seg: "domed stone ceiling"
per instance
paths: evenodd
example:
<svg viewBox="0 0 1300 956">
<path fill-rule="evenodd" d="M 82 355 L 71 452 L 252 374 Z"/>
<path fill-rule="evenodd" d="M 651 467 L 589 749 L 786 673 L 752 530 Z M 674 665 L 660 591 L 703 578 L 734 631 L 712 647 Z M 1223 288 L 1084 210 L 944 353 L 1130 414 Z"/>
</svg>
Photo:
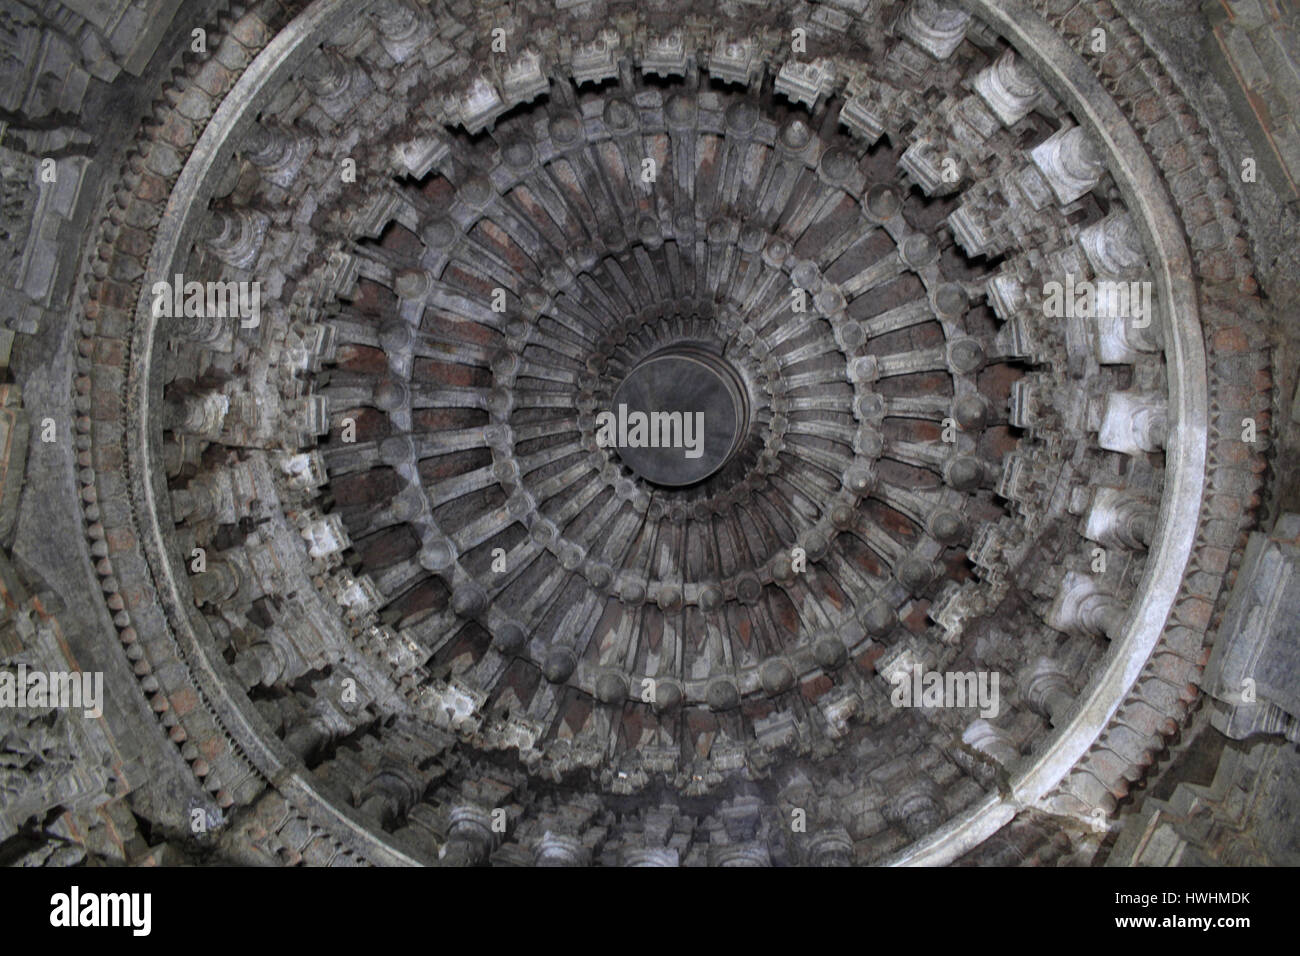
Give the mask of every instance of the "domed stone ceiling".
<svg viewBox="0 0 1300 956">
<path fill-rule="evenodd" d="M 1243 415 L 1268 425 L 1267 364 L 1249 385 L 1216 330 L 1252 319 L 1254 278 L 1223 178 L 1194 117 L 1133 28 L 1105 2 L 935 2 L 518 4 L 511 8 L 323 1 L 241 9 L 170 84 L 139 133 L 88 264 L 75 383 L 85 522 L 108 609 L 153 712 L 242 841 L 279 860 L 345 863 L 732 865 L 948 862 L 1006 845 L 989 839 L 1025 807 L 1089 833 L 1145 773 L 1194 700 L 1207 628 L 1261 470 L 1234 443 Z M 600 423 L 624 409 L 700 414 L 698 455 L 606 441 Z M 174 280 L 257 284 L 260 312 L 237 319 L 167 314 L 153 289 Z M 898 697 L 933 673 L 992 677 L 992 697 L 937 708 Z M 1075 307 L 1074 285 L 1123 290 Z M 1051 861 L 1063 847 L 1040 842 L 1015 853 Z"/>
</svg>

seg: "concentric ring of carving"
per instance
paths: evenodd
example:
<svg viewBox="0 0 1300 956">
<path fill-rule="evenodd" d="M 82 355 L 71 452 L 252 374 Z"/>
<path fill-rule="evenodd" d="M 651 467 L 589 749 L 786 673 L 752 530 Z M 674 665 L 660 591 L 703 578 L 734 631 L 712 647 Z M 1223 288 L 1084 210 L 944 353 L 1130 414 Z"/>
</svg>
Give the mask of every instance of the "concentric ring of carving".
<svg viewBox="0 0 1300 956">
<path fill-rule="evenodd" d="M 981 482 L 943 472 L 962 447 L 971 448 L 1008 391 L 985 397 L 974 379 L 997 344 L 966 332 L 967 289 L 941 272 L 939 243 L 906 221 L 903 185 L 866 177 L 898 160 L 847 140 L 820 142 L 802 118 L 767 122 L 749 100 L 650 93 L 608 100 L 586 123 L 566 113 L 500 130 L 506 149 L 466 147 L 463 167 L 481 170 L 458 184 L 444 178 L 398 193 L 392 222 L 421 217 L 415 230 L 394 228 L 359 270 L 394 295 L 393 313 L 419 305 L 426 325 L 388 325 L 381 340 L 390 374 L 372 393 L 396 434 L 382 440 L 380 457 L 398 470 L 442 456 L 456 472 L 421 481 L 420 563 L 449 583 L 454 612 L 483 621 L 498 651 L 526 653 L 549 679 L 567 680 L 609 704 L 666 681 L 683 690 L 681 704 L 735 703 L 746 693 L 773 692 L 761 671 L 789 673 L 774 685 L 784 690 L 889 634 L 899 606 L 940 577 L 936 559 L 970 533 L 964 509 Z M 662 347 L 704 341 L 738 364 L 757 399 L 754 448 L 700 488 L 675 494 L 637 481 L 595 442 L 595 417 L 634 362 Z M 458 390 L 415 379 L 408 352 L 440 317 L 435 302 L 474 303 L 439 330 L 483 384 Z M 667 211 L 691 198 L 633 187 L 643 153 L 696 161 L 685 173 L 668 159 L 651 184 L 688 181 L 701 196 L 668 221 Z M 537 598 L 574 582 L 588 592 L 547 628 L 536 628 Z M 464 421 L 486 408 L 487 425 L 435 434 L 433 408 Z M 602 621 L 592 600 L 618 599 L 622 619 Z M 933 442 L 946 417 L 962 429 L 961 441 Z M 380 589 L 396 598 L 411 582 L 385 578 Z M 637 329 L 609 325 L 609 315 L 637 315 Z M 526 152 L 536 165 L 527 176 L 509 166 Z M 462 454 L 475 446 L 491 452 L 491 466 Z M 668 648 L 641 637 L 651 621 Z M 740 636 L 753 630 L 770 634 L 756 647 Z M 530 126 L 550 134 L 535 143 L 523 137 Z M 472 336 L 463 332 L 467 313 L 480 321 Z M 578 619 L 596 628 L 568 635 Z M 441 206 L 429 206 L 425 191 L 444 197 Z M 979 272 L 960 277 L 978 289 Z"/>
</svg>

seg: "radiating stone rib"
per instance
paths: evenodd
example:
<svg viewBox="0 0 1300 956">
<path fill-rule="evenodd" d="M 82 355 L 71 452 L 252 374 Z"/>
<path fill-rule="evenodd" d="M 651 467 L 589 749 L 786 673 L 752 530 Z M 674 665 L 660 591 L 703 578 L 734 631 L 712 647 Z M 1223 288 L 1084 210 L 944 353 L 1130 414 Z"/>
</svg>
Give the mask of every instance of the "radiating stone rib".
<svg viewBox="0 0 1300 956">
<path fill-rule="evenodd" d="M 941 421 L 951 415 L 952 398 L 944 395 L 934 395 L 932 396 L 889 396 L 884 399 L 886 417 Z"/>
<path fill-rule="evenodd" d="M 840 461 L 838 471 L 825 471 L 810 469 L 798 473 L 778 474 L 773 476 L 770 481 L 771 485 L 776 488 L 787 486 L 802 493 L 806 501 L 816 502 L 818 511 L 824 510 L 827 504 L 840 489 L 842 472 L 852 463 L 852 456 L 845 453 Z M 835 455 L 829 455 L 834 461 Z"/>
<path fill-rule="evenodd" d="M 948 361 L 946 349 L 942 347 L 925 349 L 916 349 L 877 357 L 878 374 L 882 378 L 948 369 Z"/>
<path fill-rule="evenodd" d="M 846 410 L 847 406 L 846 397 L 842 393 L 819 392 L 809 395 L 794 396 L 788 399 L 788 409 L 790 414 L 798 413 L 831 412 L 842 415 Z"/>
<path fill-rule="evenodd" d="M 815 261 L 823 273 L 838 265 L 842 258 L 850 254 L 850 250 L 860 246 L 880 233 L 881 226 L 864 218 L 860 218 L 840 233 L 835 239 L 818 249 Z"/>
<path fill-rule="evenodd" d="M 802 446 L 797 449 L 797 454 L 789 449 L 785 450 L 782 455 L 820 467 L 837 481 L 841 478 L 849 459 L 834 454 L 816 446 Z"/>
<path fill-rule="evenodd" d="M 577 374 L 575 368 L 543 361 L 543 355 L 537 350 L 532 350 L 515 363 L 514 374 L 515 379 L 529 378 L 569 385 L 574 385 Z"/>
<path fill-rule="evenodd" d="M 569 488 L 590 475 L 592 470 L 587 462 L 580 462 L 532 486 L 532 491 L 538 502 L 539 507 L 551 499 L 560 495 Z"/>
<path fill-rule="evenodd" d="M 336 331 L 337 341 L 341 344 L 353 344 L 375 348 L 379 347 L 379 328 L 372 318 L 352 314 L 344 310 L 329 319 L 329 323 Z"/>
<path fill-rule="evenodd" d="M 779 346 L 809 332 L 824 321 L 812 311 L 811 294 L 807 295 L 807 305 L 810 310 L 806 313 L 789 313 L 791 300 L 787 288 L 783 298 L 779 296 L 751 323 L 753 327 L 761 332 L 764 340 L 769 347 L 779 352 Z M 820 343 L 823 349 L 830 350 L 826 343 Z"/>
<path fill-rule="evenodd" d="M 481 345 L 467 337 L 455 336 L 441 329 L 415 328 L 411 332 L 409 347 L 412 357 L 431 359 L 468 366 L 488 367 L 495 350 L 489 346 Z M 452 329 L 461 324 L 452 317 Z"/>
<path fill-rule="evenodd" d="M 579 226 L 580 218 L 572 215 L 572 211 L 550 178 L 540 173 L 525 178 L 521 186 L 517 187 L 506 196 L 503 204 L 515 210 L 521 215 L 527 215 L 530 210 L 535 208 L 546 213 L 556 231 L 570 241 L 587 238 Z M 564 249 L 555 247 L 548 238 L 545 243 L 546 250 L 559 258 Z"/>
<path fill-rule="evenodd" d="M 840 292 L 850 301 L 877 288 L 907 271 L 908 267 L 896 250 L 883 256 L 875 262 L 839 284 Z"/>
<path fill-rule="evenodd" d="M 541 621 L 547 618 L 550 610 L 560 598 L 569 575 L 564 569 L 554 564 L 545 577 L 520 604 L 515 616 L 521 621 Z M 531 639 L 535 642 L 541 635 L 534 634 Z"/>
<path fill-rule="evenodd" d="M 502 201 L 501 197 L 494 194 L 494 199 L 483 217 L 483 222 L 489 222 L 502 230 L 510 243 L 518 247 L 536 262 L 535 250 L 554 251 L 544 239 L 541 232 L 534 228 L 531 217 L 521 214 L 510 204 Z"/>
<path fill-rule="evenodd" d="M 844 383 L 846 377 L 843 369 L 822 369 L 786 375 L 784 382 L 790 391 L 803 388 L 816 388 L 827 385 Z"/>
<path fill-rule="evenodd" d="M 585 548 L 590 549 L 606 538 L 611 530 L 611 525 L 624 504 L 617 496 L 607 494 L 607 489 L 593 482 L 591 498 L 604 495 L 605 499 L 599 510 L 579 535 L 572 539 Z"/>
<path fill-rule="evenodd" d="M 490 301 L 485 301 L 462 294 L 458 288 L 447 284 L 445 280 L 436 280 L 426 298 L 426 308 L 440 311 L 454 322 L 481 325 L 491 329 L 497 329 L 501 323 L 501 315 L 492 311 Z"/>
<path fill-rule="evenodd" d="M 413 382 L 408 385 L 410 407 L 414 409 L 429 408 L 446 408 L 485 409 L 487 405 L 487 396 L 483 390 L 471 388 L 443 388 L 431 383 Z"/>
<path fill-rule="evenodd" d="M 643 522 L 643 516 L 631 509 L 619 513 L 615 523 L 609 534 L 601 539 L 597 545 L 601 558 L 615 568 L 629 564 L 626 557 L 635 546 L 636 535 Z"/>
<path fill-rule="evenodd" d="M 833 342 L 829 342 L 824 339 L 816 339 L 804 345 L 779 353 L 779 357 L 783 367 L 789 367 L 804 362 L 820 358 L 832 360 L 840 354 Z"/>
<path fill-rule="evenodd" d="M 584 449 L 580 441 L 576 439 L 544 448 L 530 454 L 517 457 L 515 461 L 518 467 L 518 473 L 521 478 L 527 480 L 536 471 L 554 463 L 562 461 L 573 455 L 584 453 Z"/>
<path fill-rule="evenodd" d="M 927 519 L 931 512 L 944 504 L 945 496 L 937 490 L 906 488 L 881 481 L 877 485 L 872 495 L 909 518 L 921 529 L 927 528 Z"/>
<path fill-rule="evenodd" d="M 795 419 L 790 422 L 786 430 L 786 436 L 796 436 L 801 435 L 819 438 L 840 443 L 851 449 L 858 430 L 855 426 L 822 420 L 810 421 Z"/>
<path fill-rule="evenodd" d="M 551 518 L 557 525 L 563 528 L 605 491 L 600 482 L 588 481 L 581 490 L 571 495 L 561 507 L 554 509 Z M 583 473 L 590 474 L 590 466 L 584 463 L 579 466 L 575 466 L 575 470 L 581 468 Z"/>
<path fill-rule="evenodd" d="M 371 469 L 378 457 L 379 441 L 361 441 L 354 443 L 326 447 L 322 451 L 328 473 L 333 479 Z"/>
<path fill-rule="evenodd" d="M 370 572 L 372 579 L 381 592 L 391 599 L 395 599 L 405 593 L 419 581 L 429 576 L 429 572 L 419 564 L 417 557 L 413 556 L 401 560 L 387 567 Z"/>
<path fill-rule="evenodd" d="M 336 373 L 327 384 L 318 389 L 318 394 L 325 398 L 331 416 L 341 411 L 367 406 L 374 406 L 374 396 L 378 384 L 373 377 L 358 374 Z"/>
<path fill-rule="evenodd" d="M 505 553 L 505 571 L 492 571 L 484 583 L 491 599 L 495 601 L 507 591 L 531 566 L 537 560 L 545 554 L 545 548 L 529 538 L 517 544 Z"/>
<path fill-rule="evenodd" d="M 916 299 L 860 322 L 862 328 L 868 338 L 874 338 L 934 320 L 935 316 L 928 302 L 924 299 Z"/>
<path fill-rule="evenodd" d="M 886 442 L 883 454 L 889 458 L 942 474 L 945 465 L 957 452 L 957 447 L 948 443 L 934 442 L 916 442 L 896 440 Z"/>
<path fill-rule="evenodd" d="M 618 200 L 613 193 L 607 172 L 598 159 L 593 159 L 590 144 L 587 149 L 574 151 L 566 156 L 566 160 L 573 172 L 572 178 L 565 183 L 571 197 L 578 193 L 591 212 L 591 217 L 585 220 L 595 225 L 621 222 Z M 563 167 L 557 163 L 550 168 L 553 173 L 562 173 Z"/>
<path fill-rule="evenodd" d="M 822 571 L 835 580 L 845 594 L 863 596 L 872 596 L 884 590 L 888 582 L 884 579 L 867 574 L 865 570 L 845 558 L 844 553 L 832 547 L 820 565 Z M 863 597 L 859 597 L 863 604 L 870 603 Z"/>
<path fill-rule="evenodd" d="M 354 542 L 373 534 L 406 523 L 406 518 L 397 516 L 390 502 L 367 502 L 364 506 L 349 510 L 346 522 L 350 536 Z"/>
<path fill-rule="evenodd" d="M 493 486 L 498 479 L 491 465 L 480 467 L 453 477 L 444 479 L 427 486 L 428 501 L 431 508 L 439 508 L 455 500 Z"/>
</svg>

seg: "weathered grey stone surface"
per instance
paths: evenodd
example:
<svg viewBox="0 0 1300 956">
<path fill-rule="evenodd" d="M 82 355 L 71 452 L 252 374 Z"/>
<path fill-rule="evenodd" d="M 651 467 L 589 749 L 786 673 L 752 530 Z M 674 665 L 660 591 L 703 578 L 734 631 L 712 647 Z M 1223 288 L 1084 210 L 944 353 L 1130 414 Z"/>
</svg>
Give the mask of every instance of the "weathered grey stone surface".
<svg viewBox="0 0 1300 956">
<path fill-rule="evenodd" d="M 1280 517 L 1271 534 L 1253 533 L 1242 559 L 1239 581 L 1225 611 L 1219 639 L 1207 669 L 1208 688 L 1216 701 L 1212 724 L 1232 739 L 1246 739 L 1256 733 L 1281 734 L 1294 743 L 1300 741 L 1300 683 L 1294 678 L 1300 666 L 1300 631 L 1295 624 L 1300 615 L 1300 515 L 1288 513 Z"/>
<path fill-rule="evenodd" d="M 123 863 L 746 866 L 923 862 L 1150 865 L 1295 863 L 1300 518 L 1251 534 L 1263 516 L 1294 506 L 1296 332 L 1284 320 L 1296 294 L 1294 23 L 1261 1 L 1217 5 L 1035 2 L 521 3 L 0 0 L 0 667 L 103 674 L 103 714 L 0 707 L 0 863 L 31 865 Z M 595 421 L 650 357 L 714 355 L 732 405 L 725 449 L 677 482 L 595 441 Z M 999 710 L 899 708 L 893 682 L 931 671 L 998 673 Z M 258 317 L 159 315 L 150 289 L 177 276 L 207 284 L 258 283 Z M 1154 324 L 1114 297 L 1097 311 L 1050 308 L 1051 285 L 1081 282 L 1154 286 Z M 1240 160 L 1267 147 L 1278 158 L 1243 183 Z"/>
</svg>

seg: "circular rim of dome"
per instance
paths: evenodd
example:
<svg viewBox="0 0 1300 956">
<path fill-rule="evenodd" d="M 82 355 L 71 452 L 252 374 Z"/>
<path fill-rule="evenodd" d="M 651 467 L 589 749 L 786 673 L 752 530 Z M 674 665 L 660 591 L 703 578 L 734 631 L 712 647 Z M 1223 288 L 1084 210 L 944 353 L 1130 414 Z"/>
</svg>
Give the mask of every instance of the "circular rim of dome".
<svg viewBox="0 0 1300 956">
<path fill-rule="evenodd" d="M 1068 722 L 1051 734 L 1045 744 L 1016 767 L 1007 793 L 991 796 L 898 853 L 888 864 L 945 865 L 978 845 L 1011 820 L 1019 807 L 1040 801 L 1064 779 L 1105 730 L 1160 639 L 1187 566 L 1197 530 L 1207 454 L 1208 396 L 1206 363 L 1190 252 L 1157 170 L 1132 125 L 1078 53 L 1022 0 L 964 0 L 964 6 L 1001 33 L 1101 141 L 1107 164 L 1149 251 L 1159 295 L 1167 307 L 1160 312 L 1165 340 L 1171 418 L 1166 453 L 1166 470 L 1153 548 L 1122 634 L 1112 641 L 1101 668 L 1080 694 Z"/>
</svg>

